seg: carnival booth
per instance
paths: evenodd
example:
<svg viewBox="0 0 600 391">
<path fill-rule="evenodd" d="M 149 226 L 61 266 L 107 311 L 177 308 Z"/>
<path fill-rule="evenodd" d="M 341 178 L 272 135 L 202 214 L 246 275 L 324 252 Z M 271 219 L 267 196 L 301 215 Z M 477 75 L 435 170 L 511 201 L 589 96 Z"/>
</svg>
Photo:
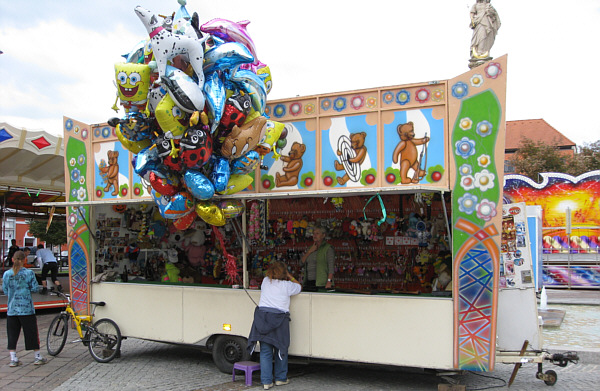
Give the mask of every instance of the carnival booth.
<svg viewBox="0 0 600 391">
<path fill-rule="evenodd" d="M 245 25 L 221 19 L 201 23 L 182 6 L 169 22 L 138 6 L 135 11 L 152 38 L 139 44 L 115 70 L 120 105 L 126 113 L 101 125 L 89 125 L 64 117 L 72 290 L 74 309 L 85 312 L 91 299 L 108 303 L 96 312 L 117 321 L 124 336 L 209 347 L 220 370 L 231 371 L 234 362 L 249 359 L 245 347 L 264 270 L 274 258 L 286 261 L 293 275 L 303 277 L 299 257 L 310 244 L 314 227 L 326 226 L 336 254 L 333 290 L 302 293 L 292 299 L 291 355 L 309 357 L 441 369 L 493 370 L 495 366 L 501 250 L 506 77 L 507 57 L 498 58 L 453 79 L 272 101 L 265 99 L 271 85 L 271 70 L 259 61 Z M 174 34 L 181 36 L 181 52 L 156 51 L 156 36 L 169 42 Z M 200 55 L 203 47 L 204 63 L 188 59 Z"/>
</svg>

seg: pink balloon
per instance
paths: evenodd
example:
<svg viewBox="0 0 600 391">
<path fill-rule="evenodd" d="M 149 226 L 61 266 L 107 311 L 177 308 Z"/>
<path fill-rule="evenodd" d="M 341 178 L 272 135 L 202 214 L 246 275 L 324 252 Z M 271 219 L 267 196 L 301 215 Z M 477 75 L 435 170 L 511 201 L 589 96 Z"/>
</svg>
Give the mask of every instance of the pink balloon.
<svg viewBox="0 0 600 391">
<path fill-rule="evenodd" d="M 257 67 L 264 66 L 258 59 L 257 56 L 255 46 L 253 41 L 246 31 L 246 27 L 251 21 L 241 21 L 236 23 L 225 19 L 217 18 L 203 24 L 200 28 L 201 31 L 215 36 L 227 42 L 237 42 L 247 47 L 253 56 L 255 60 L 253 64 Z"/>
</svg>

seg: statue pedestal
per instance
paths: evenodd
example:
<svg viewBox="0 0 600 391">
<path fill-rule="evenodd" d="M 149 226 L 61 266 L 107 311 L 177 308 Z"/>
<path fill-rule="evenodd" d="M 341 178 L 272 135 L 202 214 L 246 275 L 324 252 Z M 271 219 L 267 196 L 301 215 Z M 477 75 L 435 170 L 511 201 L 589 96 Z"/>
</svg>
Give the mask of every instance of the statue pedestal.
<svg viewBox="0 0 600 391">
<path fill-rule="evenodd" d="M 471 58 L 469 61 L 469 68 L 472 69 L 481 65 L 493 59 L 493 57 L 478 58 L 472 57 Z"/>
</svg>

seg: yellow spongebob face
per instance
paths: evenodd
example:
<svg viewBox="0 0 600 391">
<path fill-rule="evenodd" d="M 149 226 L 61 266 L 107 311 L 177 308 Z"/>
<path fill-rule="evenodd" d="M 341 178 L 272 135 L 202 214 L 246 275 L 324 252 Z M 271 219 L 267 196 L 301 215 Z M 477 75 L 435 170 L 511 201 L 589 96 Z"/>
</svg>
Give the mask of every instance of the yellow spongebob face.
<svg viewBox="0 0 600 391">
<path fill-rule="evenodd" d="M 151 71 L 149 66 L 144 64 L 124 63 L 115 63 L 115 76 L 117 84 L 118 94 L 121 101 L 128 102 L 142 102 L 147 100 L 148 93 L 150 85 L 150 75 Z"/>
<path fill-rule="evenodd" d="M 172 136 L 178 138 L 183 135 L 184 131 L 188 128 L 189 118 L 187 114 L 177 106 L 169 94 L 166 93 L 155 109 L 155 117 L 164 133 L 171 132 Z"/>
<path fill-rule="evenodd" d="M 264 81 L 267 93 L 267 94 L 271 91 L 272 85 L 272 78 L 270 68 L 267 66 L 260 68 L 256 71 L 257 75 L 261 76 L 265 75 Z"/>
</svg>

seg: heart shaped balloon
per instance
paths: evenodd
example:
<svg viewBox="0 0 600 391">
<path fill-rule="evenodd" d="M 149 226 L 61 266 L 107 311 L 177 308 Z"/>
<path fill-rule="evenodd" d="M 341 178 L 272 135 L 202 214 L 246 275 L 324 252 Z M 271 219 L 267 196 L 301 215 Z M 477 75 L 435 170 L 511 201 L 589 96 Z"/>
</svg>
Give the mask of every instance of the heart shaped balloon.
<svg viewBox="0 0 600 391">
<path fill-rule="evenodd" d="M 195 220 L 198 214 L 191 212 L 177 219 L 173 222 L 174 227 L 178 230 L 182 230 L 183 231 L 187 229 L 192 225 Z"/>
<path fill-rule="evenodd" d="M 213 197 L 215 189 L 211 181 L 205 176 L 201 173 L 197 171 L 193 170 L 187 170 L 183 176 L 184 182 L 186 187 L 195 198 L 201 200 L 207 200 Z"/>
<path fill-rule="evenodd" d="M 178 176 L 171 172 L 167 172 L 160 170 L 162 171 L 150 171 L 148 179 L 153 189 L 159 193 L 163 195 L 172 196 L 178 192 L 180 188 L 180 182 Z"/>
<path fill-rule="evenodd" d="M 244 203 L 240 200 L 229 200 L 225 201 L 218 202 L 218 206 L 222 211 L 226 219 L 234 218 L 240 215 L 244 210 Z"/>
<path fill-rule="evenodd" d="M 211 202 L 201 202 L 196 205 L 195 211 L 202 220 L 211 225 L 219 226 L 223 226 L 226 222 L 225 217 L 222 210 L 218 206 Z"/>
</svg>

